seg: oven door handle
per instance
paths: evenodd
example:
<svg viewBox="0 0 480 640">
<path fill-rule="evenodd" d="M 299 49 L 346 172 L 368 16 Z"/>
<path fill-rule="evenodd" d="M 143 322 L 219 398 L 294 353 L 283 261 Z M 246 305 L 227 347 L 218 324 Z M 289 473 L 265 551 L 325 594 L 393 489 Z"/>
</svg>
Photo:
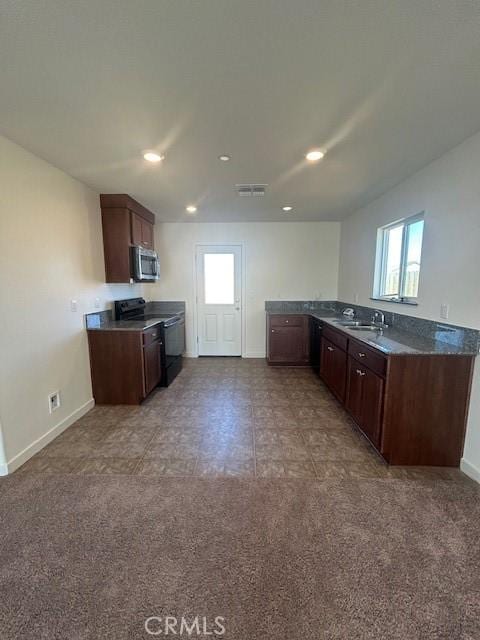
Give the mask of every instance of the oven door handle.
<svg viewBox="0 0 480 640">
<path fill-rule="evenodd" d="M 164 328 L 168 328 L 173 326 L 176 325 L 183 325 L 186 323 L 185 322 L 184 318 L 177 317 L 172 320 L 166 323 L 164 323 Z"/>
</svg>

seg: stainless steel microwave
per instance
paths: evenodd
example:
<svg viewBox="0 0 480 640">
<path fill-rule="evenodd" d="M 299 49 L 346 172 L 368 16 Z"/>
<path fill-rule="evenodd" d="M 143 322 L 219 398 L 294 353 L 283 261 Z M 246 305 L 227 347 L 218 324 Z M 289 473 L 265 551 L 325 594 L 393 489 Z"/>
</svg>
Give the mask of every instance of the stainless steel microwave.
<svg viewBox="0 0 480 640">
<path fill-rule="evenodd" d="M 134 246 L 132 249 L 132 261 L 133 279 L 137 282 L 147 282 L 159 280 L 160 271 L 158 257 L 156 252 L 139 246 Z"/>
</svg>

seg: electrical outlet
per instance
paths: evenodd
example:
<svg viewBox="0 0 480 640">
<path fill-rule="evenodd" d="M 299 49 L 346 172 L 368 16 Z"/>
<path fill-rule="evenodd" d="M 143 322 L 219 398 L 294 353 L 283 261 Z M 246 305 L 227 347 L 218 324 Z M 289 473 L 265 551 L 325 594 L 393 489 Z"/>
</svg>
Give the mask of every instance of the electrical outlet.
<svg viewBox="0 0 480 640">
<path fill-rule="evenodd" d="M 49 408 L 49 412 L 52 413 L 56 410 L 61 406 L 60 397 L 60 391 L 56 391 L 54 392 L 48 396 Z"/>
<path fill-rule="evenodd" d="M 441 318 L 446 319 L 450 318 L 449 317 L 449 304 L 443 303 L 440 308 L 440 314 Z"/>
<path fill-rule="evenodd" d="M 71 311 L 73 312 L 77 312 L 78 308 L 78 304 L 76 299 L 72 299 L 70 302 Z"/>
<path fill-rule="evenodd" d="M 359 295 L 360 294 L 356 293 L 354 295 L 354 303 L 357 304 L 358 304 L 359 300 Z"/>
</svg>

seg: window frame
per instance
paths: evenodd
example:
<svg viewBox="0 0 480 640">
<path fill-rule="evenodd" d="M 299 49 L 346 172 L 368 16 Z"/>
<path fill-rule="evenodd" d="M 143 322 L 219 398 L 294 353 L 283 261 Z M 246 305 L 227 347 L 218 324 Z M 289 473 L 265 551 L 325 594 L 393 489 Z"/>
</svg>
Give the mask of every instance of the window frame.
<svg viewBox="0 0 480 640">
<path fill-rule="evenodd" d="M 425 226 L 425 211 L 386 225 L 379 228 L 377 232 L 377 247 L 375 271 L 376 275 L 373 294 L 375 299 L 397 303 L 414 304 L 418 304 L 418 296 L 408 296 L 402 295 L 404 289 L 407 271 L 408 241 L 411 225 L 423 220 Z M 388 249 L 388 233 L 394 229 L 403 225 L 401 254 L 400 258 L 398 294 L 384 294 L 381 292 L 385 290 Z M 422 239 L 421 256 L 423 252 L 424 225 L 422 232 Z M 421 270 L 422 261 L 420 261 L 420 272 Z"/>
</svg>

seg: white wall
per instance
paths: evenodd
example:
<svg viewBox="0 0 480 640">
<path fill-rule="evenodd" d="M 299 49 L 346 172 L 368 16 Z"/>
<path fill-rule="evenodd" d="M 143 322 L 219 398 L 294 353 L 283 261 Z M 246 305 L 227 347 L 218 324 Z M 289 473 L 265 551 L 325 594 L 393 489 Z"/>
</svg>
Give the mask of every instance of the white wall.
<svg viewBox="0 0 480 640">
<path fill-rule="evenodd" d="M 480 156 L 480 134 L 477 134 L 364 208 L 358 211 L 342 223 L 340 256 L 339 299 L 346 302 L 354 302 L 358 294 L 358 303 L 434 320 L 440 320 L 440 304 L 450 304 L 449 322 L 474 328 L 480 328 L 480 184 L 479 176 Z M 404 306 L 393 303 L 372 302 L 369 298 L 372 294 L 377 227 L 425 210 L 425 225 L 418 307 Z M 462 468 L 480 482 L 480 364 L 477 362 Z"/>
<path fill-rule="evenodd" d="M 112 299 L 142 294 L 142 287 L 104 284 L 103 248 L 98 194 L 47 163 L 0 136 L 0 338 L 1 342 L 0 379 L 0 413 L 2 425 L 4 460 L 0 459 L 0 473 L 5 472 L 6 461 L 10 472 L 77 418 L 93 404 L 92 397 L 87 342 L 83 315 L 94 310 L 94 299 L 99 296 L 102 309 L 108 307 Z M 48 409 L 47 394 L 60 389 L 62 406 L 50 416 Z M 78 312 L 70 312 L 70 299 L 78 300 Z"/>
<path fill-rule="evenodd" d="M 246 341 L 243 352 L 248 357 L 263 357 L 265 353 L 265 300 L 336 299 L 337 292 L 340 223 L 308 222 L 260 223 L 164 223 L 155 225 L 155 244 L 161 259 L 161 277 L 158 284 L 145 286 L 146 294 L 150 299 L 185 300 L 187 304 L 187 352 L 191 355 L 195 354 L 193 315 L 194 305 L 194 265 L 195 247 L 197 243 L 244 243 L 246 256 L 245 290 Z"/>
</svg>

